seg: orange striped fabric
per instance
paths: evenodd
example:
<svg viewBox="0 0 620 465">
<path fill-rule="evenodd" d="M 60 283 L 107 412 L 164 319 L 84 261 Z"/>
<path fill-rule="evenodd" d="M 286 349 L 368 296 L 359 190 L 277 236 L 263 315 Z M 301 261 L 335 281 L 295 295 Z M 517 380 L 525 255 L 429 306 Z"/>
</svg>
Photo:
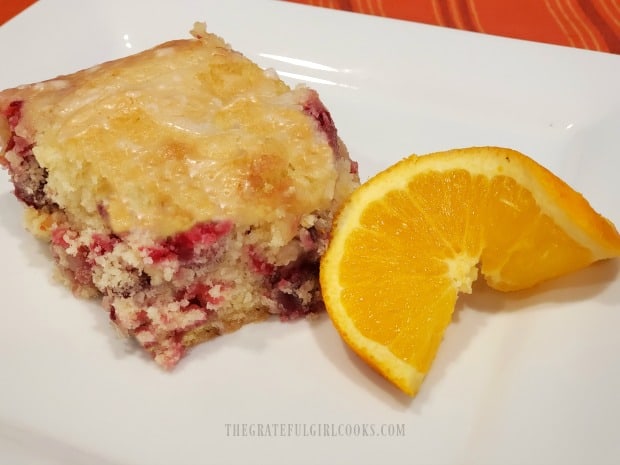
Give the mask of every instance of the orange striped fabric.
<svg viewBox="0 0 620 465">
<path fill-rule="evenodd" d="M 37 0 L 0 0 L 0 25 L 4 24 L 7 21 L 16 15 L 35 2 Z"/>
<path fill-rule="evenodd" d="M 496 35 L 620 54 L 620 0 L 363 0 L 287 0 L 293 2 L 408 20 Z"/>
<path fill-rule="evenodd" d="M 620 0 L 286 0 L 293 2 L 408 20 L 437 25 L 497 35 L 620 54 Z M 0 0 L 0 25 L 36 1 L 37 0 Z"/>
</svg>

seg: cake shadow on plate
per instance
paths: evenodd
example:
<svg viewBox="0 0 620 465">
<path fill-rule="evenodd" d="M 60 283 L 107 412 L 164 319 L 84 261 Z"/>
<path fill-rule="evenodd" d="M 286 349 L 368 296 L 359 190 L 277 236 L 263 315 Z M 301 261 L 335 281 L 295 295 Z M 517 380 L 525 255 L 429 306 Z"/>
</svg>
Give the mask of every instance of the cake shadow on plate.
<svg viewBox="0 0 620 465">
<path fill-rule="evenodd" d="M 7 235 L 19 241 L 19 249 L 22 255 L 26 258 L 28 265 L 47 270 L 52 270 L 51 264 L 52 255 L 47 245 L 29 235 L 25 234 L 26 230 L 23 217 L 23 208 L 19 203 L 12 193 L 7 192 L 0 194 L 0 231 L 5 231 Z"/>
<path fill-rule="evenodd" d="M 15 197 L 11 192 L 5 192 L 0 195 L 0 229 L 6 231 L 9 235 L 23 240 L 25 229 L 23 219 L 23 208 Z"/>
</svg>

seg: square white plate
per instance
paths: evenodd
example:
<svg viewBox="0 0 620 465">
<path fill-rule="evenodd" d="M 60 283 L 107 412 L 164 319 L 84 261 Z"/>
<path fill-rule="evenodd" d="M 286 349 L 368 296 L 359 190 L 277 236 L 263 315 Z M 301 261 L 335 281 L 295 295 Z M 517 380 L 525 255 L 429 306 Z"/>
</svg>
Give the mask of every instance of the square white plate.
<svg viewBox="0 0 620 465">
<path fill-rule="evenodd" d="M 4 171 L 0 180 L 0 464 L 201 464 L 205 463 L 496 464 L 616 464 L 620 462 L 619 424 L 620 412 L 620 286 L 618 261 L 608 261 L 527 292 L 499 294 L 478 286 L 472 296 L 462 297 L 437 359 L 419 395 L 411 401 L 370 370 L 344 346 L 325 315 L 316 322 L 255 324 L 196 348 L 172 373 L 163 373 L 136 348 L 116 336 L 103 311 L 95 303 L 78 300 L 51 280 L 52 264 L 43 246 L 21 229 L 21 211 Z M 365 178 L 408 154 L 472 145 L 504 145 L 527 153 L 581 191 L 601 213 L 620 225 L 620 90 L 620 57 L 271 1 L 43 0 L 0 28 L 0 88 L 45 79 L 148 48 L 160 42 L 186 36 L 194 21 L 203 20 L 236 48 L 265 67 L 276 68 L 289 83 L 305 82 L 318 89 Z"/>
</svg>

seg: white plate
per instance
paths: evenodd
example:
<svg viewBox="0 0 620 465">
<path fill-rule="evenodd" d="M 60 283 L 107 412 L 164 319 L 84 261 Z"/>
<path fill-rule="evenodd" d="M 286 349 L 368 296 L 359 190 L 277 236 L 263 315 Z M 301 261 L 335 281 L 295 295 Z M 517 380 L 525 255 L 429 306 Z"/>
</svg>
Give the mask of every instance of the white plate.
<svg viewBox="0 0 620 465">
<path fill-rule="evenodd" d="M 315 322 L 257 324 L 198 347 L 171 373 L 164 373 L 132 346 L 119 339 L 96 304 L 74 299 L 67 290 L 51 282 L 51 264 L 42 246 L 21 229 L 19 207 L 4 172 L 0 179 L 0 318 L 0 464 L 108 464 L 291 463 L 550 464 L 619 463 L 620 371 L 620 285 L 618 260 L 602 263 L 529 292 L 502 295 L 478 287 L 476 295 L 462 298 L 434 365 L 418 397 L 411 401 L 367 368 L 343 345 L 326 316 Z M 505 145 L 526 152 L 582 191 L 595 207 L 619 225 L 620 57 L 275 2 L 260 1 L 42 0 L 0 29 L 1 88 L 52 77 L 186 35 L 194 20 L 207 20 L 208 26 L 261 65 L 277 69 L 291 83 L 306 81 L 319 90 L 365 177 L 409 154 L 467 145 Z M 378 436 L 363 436 L 374 429 Z"/>
</svg>

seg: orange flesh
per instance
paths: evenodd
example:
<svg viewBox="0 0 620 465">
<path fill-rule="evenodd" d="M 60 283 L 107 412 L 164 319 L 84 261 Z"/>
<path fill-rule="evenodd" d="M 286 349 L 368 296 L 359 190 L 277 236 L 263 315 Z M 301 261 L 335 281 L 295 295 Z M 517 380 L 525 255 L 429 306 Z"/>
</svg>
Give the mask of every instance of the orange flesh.
<svg viewBox="0 0 620 465">
<path fill-rule="evenodd" d="M 475 265 L 480 262 L 482 272 L 491 286 L 500 290 L 513 290 L 527 288 L 539 282 L 588 265 L 593 261 L 592 253 L 572 239 L 546 215 L 542 213 L 531 193 L 508 176 L 473 175 L 465 170 L 457 169 L 449 171 L 420 173 L 402 190 L 391 191 L 383 198 L 367 205 L 360 219 L 360 227 L 352 230 L 343 247 L 358 252 L 343 254 L 339 275 L 342 304 L 357 329 L 366 337 L 388 347 L 394 355 L 412 365 L 422 374 L 428 371 L 452 314 L 458 291 L 469 292 L 476 272 Z M 362 303 L 365 298 L 373 303 L 371 308 Z"/>
</svg>

